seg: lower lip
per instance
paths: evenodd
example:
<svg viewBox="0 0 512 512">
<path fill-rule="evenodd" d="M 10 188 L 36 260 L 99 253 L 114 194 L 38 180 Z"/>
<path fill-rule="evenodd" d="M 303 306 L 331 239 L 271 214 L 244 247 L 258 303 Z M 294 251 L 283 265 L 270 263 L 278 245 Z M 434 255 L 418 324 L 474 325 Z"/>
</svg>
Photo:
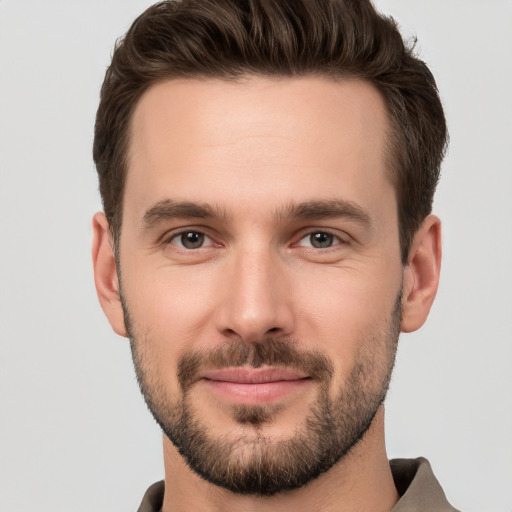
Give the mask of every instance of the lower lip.
<svg viewBox="0 0 512 512">
<path fill-rule="evenodd" d="M 205 384 L 215 393 L 227 399 L 232 402 L 242 405 L 262 405 L 271 403 L 290 396 L 298 392 L 311 383 L 311 379 L 305 378 L 303 379 L 278 381 L 252 384 L 204 379 Z"/>
</svg>

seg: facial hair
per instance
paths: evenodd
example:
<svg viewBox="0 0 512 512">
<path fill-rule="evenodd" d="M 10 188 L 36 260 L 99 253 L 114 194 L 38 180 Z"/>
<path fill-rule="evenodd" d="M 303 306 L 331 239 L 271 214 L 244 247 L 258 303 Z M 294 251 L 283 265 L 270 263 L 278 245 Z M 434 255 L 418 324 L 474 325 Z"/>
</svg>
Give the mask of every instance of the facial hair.
<svg viewBox="0 0 512 512">
<path fill-rule="evenodd" d="M 231 341 L 209 350 L 194 350 L 183 355 L 178 362 L 177 376 L 180 387 L 180 397 L 172 397 L 155 375 L 152 361 L 144 347 L 150 345 L 151 341 L 137 336 L 124 297 L 122 301 L 137 379 L 146 404 L 157 422 L 192 470 L 209 482 L 235 493 L 268 496 L 287 490 L 297 489 L 316 478 L 344 458 L 365 435 L 386 395 L 394 363 L 401 319 L 401 294 L 398 294 L 387 329 L 361 342 L 361 346 L 351 371 L 343 381 L 333 399 L 330 394 L 334 373 L 334 364 L 321 352 L 299 349 L 297 340 L 269 338 L 257 342 Z M 272 422 L 279 414 L 283 406 L 279 404 L 259 406 L 236 405 L 231 408 L 233 419 L 243 427 L 238 437 L 230 438 L 205 425 L 200 412 L 193 407 L 191 393 L 200 371 L 245 365 L 256 368 L 262 366 L 290 368 L 306 374 L 318 384 L 318 395 L 307 415 L 290 438 L 277 440 L 264 433 L 263 424 Z"/>
</svg>

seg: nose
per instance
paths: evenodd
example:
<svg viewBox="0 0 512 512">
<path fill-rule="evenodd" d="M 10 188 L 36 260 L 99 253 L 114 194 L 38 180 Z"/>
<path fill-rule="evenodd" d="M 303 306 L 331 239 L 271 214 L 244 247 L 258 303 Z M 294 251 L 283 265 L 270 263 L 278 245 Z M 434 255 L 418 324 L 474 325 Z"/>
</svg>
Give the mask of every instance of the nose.
<svg viewBox="0 0 512 512">
<path fill-rule="evenodd" d="M 229 338 L 238 338 L 247 342 L 257 342 L 269 336 L 276 337 L 290 336 L 294 330 L 295 322 L 292 305 L 292 297 L 284 270 L 278 256 L 267 249 L 259 251 L 253 250 L 246 251 L 234 257 L 229 263 L 229 270 L 225 273 L 225 286 L 220 294 L 222 298 L 216 316 L 216 327 L 223 336 Z"/>
</svg>

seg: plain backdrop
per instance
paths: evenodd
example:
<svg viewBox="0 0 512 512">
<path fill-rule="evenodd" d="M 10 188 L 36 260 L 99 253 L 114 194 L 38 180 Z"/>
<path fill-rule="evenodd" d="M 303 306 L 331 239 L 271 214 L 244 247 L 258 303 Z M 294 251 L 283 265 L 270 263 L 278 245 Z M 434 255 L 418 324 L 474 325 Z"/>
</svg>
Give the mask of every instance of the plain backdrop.
<svg viewBox="0 0 512 512">
<path fill-rule="evenodd" d="M 101 207 L 91 152 L 93 125 L 99 90 L 115 39 L 124 33 L 135 16 L 150 3 L 145 0 L 0 0 L 0 511 L 110 512 L 136 510 L 147 485 L 163 477 L 160 432 L 144 405 L 134 378 L 128 343 L 111 331 L 96 300 L 90 259 L 91 215 Z M 402 337 L 387 407 L 387 434 L 389 457 L 427 456 L 452 503 L 466 512 L 512 512 L 512 120 L 512 2 L 508 0 L 379 0 L 377 6 L 396 17 L 406 37 L 418 36 L 418 49 L 435 74 L 445 106 L 452 139 L 434 209 L 444 222 L 444 254 L 442 282 L 432 314 L 422 331 Z"/>
</svg>

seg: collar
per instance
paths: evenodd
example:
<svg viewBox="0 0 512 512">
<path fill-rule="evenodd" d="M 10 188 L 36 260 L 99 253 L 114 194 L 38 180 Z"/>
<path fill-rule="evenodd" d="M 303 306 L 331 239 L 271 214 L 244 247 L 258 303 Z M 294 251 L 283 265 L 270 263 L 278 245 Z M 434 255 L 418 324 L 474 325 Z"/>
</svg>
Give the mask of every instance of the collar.
<svg viewBox="0 0 512 512">
<path fill-rule="evenodd" d="M 433 510 L 437 512 L 459 512 L 450 505 L 439 483 L 434 475 L 429 462 L 425 458 L 421 457 L 416 459 L 396 459 L 389 461 L 396 488 L 401 498 L 390 512 L 429 512 Z M 162 506 L 164 493 L 164 480 L 150 486 L 146 492 L 137 512 L 160 512 Z"/>
</svg>

